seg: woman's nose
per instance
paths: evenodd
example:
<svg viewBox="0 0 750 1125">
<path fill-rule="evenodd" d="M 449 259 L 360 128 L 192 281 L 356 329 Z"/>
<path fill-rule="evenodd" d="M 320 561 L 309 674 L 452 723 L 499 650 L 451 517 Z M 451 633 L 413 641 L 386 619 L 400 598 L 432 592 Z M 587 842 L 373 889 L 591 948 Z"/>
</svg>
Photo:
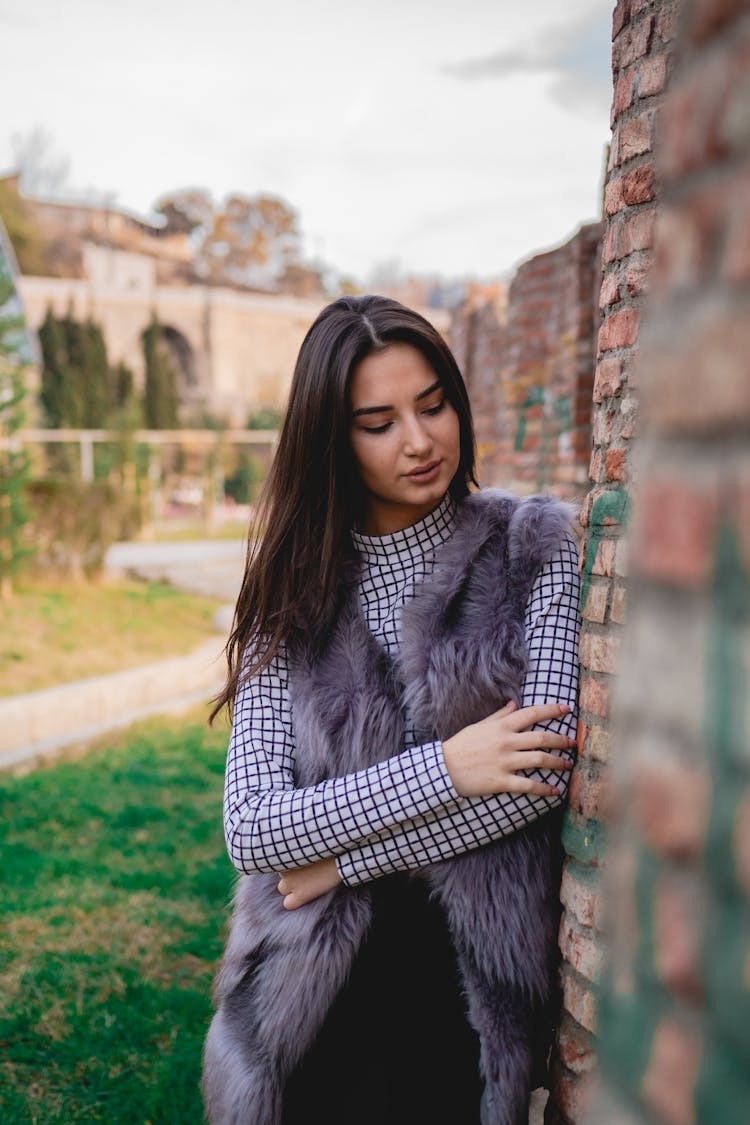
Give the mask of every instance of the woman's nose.
<svg viewBox="0 0 750 1125">
<path fill-rule="evenodd" d="M 408 421 L 405 436 L 405 448 L 408 453 L 419 456 L 423 456 L 432 448 L 432 439 L 430 435 L 419 418 L 415 417 Z"/>
</svg>

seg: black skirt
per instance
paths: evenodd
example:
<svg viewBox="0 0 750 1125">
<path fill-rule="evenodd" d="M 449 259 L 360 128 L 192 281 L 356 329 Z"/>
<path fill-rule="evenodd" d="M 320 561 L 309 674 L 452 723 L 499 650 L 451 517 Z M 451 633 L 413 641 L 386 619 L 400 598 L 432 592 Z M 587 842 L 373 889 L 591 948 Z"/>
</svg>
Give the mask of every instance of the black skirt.
<svg viewBox="0 0 750 1125">
<path fill-rule="evenodd" d="M 481 1091 L 478 1036 L 467 1021 L 455 953 L 441 906 L 429 900 L 427 884 L 421 880 L 395 874 L 373 883 L 373 919 L 368 935 L 356 957 L 347 985 L 337 997 L 314 1043 L 288 1079 L 284 1094 L 283 1125 L 411 1125 L 478 1125 Z"/>
</svg>

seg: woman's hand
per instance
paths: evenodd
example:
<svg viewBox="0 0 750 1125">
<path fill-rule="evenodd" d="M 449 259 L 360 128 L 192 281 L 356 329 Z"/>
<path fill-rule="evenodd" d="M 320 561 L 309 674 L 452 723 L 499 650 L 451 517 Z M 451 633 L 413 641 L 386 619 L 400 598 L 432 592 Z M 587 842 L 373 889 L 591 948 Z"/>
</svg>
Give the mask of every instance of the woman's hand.
<svg viewBox="0 0 750 1125">
<path fill-rule="evenodd" d="M 277 889 L 284 897 L 283 905 L 287 909 L 292 910 L 310 902 L 338 886 L 341 881 L 336 865 L 335 858 L 332 857 L 299 869 L 283 872 L 280 878 Z"/>
<path fill-rule="evenodd" d="M 559 796 L 560 790 L 539 780 L 521 775 L 518 771 L 533 769 L 568 770 L 572 768 L 572 762 L 544 751 L 556 749 L 569 749 L 575 746 L 575 740 L 563 735 L 541 730 L 526 730 L 533 725 L 558 718 L 571 710 L 566 704 L 548 704 L 519 708 L 512 702 L 483 720 L 464 728 L 442 744 L 445 764 L 454 787 L 464 797 L 483 796 L 504 792 L 522 793 L 541 796 Z"/>
</svg>

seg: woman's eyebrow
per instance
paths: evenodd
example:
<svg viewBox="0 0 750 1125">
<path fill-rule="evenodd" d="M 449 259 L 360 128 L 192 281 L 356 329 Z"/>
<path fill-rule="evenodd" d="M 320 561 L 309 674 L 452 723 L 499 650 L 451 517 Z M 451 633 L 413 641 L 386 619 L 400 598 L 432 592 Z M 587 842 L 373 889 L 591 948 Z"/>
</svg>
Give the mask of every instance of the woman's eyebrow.
<svg viewBox="0 0 750 1125">
<path fill-rule="evenodd" d="M 353 411 L 352 418 L 364 415 L 379 413 L 389 411 L 394 409 L 393 405 L 384 405 L 380 406 L 366 407 Z M 435 391 L 440 388 L 441 384 L 440 380 L 437 380 L 427 388 L 415 396 L 415 402 L 427 397 Z"/>
</svg>

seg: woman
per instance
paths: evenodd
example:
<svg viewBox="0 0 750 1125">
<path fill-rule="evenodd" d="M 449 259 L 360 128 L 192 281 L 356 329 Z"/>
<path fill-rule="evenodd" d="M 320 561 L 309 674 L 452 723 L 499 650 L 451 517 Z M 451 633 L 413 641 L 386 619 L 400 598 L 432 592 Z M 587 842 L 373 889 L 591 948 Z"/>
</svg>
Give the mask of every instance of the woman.
<svg viewBox="0 0 750 1125">
<path fill-rule="evenodd" d="M 527 1120 L 530 1090 L 549 1030 L 549 991 L 556 958 L 559 870 L 559 815 L 572 759 L 579 617 L 576 555 L 566 507 L 539 496 L 522 502 L 503 493 L 475 491 L 473 432 L 467 393 L 451 351 L 427 320 L 390 299 L 343 297 L 322 311 L 303 341 L 261 516 L 264 535 L 251 547 L 228 650 L 230 673 L 219 703 L 234 706 L 224 802 L 228 851 L 240 872 L 232 927 L 216 983 L 218 1007 L 206 1043 L 203 1080 L 208 1116 L 213 1125 L 332 1123 L 515 1123 Z"/>
</svg>

